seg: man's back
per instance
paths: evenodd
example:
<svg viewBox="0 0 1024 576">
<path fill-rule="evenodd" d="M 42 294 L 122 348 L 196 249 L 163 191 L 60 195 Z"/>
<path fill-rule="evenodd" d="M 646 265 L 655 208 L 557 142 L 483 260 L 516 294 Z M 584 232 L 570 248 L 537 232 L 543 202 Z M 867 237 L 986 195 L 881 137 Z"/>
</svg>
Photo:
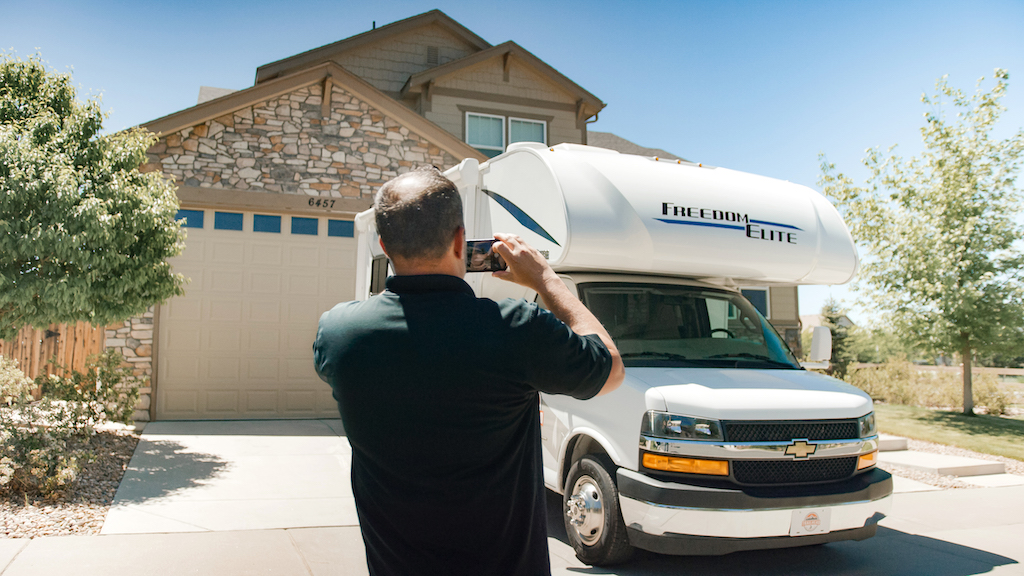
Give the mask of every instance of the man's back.
<svg viewBox="0 0 1024 576">
<path fill-rule="evenodd" d="M 365 302 L 342 304 L 323 316 L 315 347 L 318 372 L 332 385 L 353 451 L 352 481 L 372 574 L 545 574 L 548 570 L 537 390 L 589 398 L 600 391 L 611 370 L 609 352 L 596 336 L 578 336 L 547 312 L 524 302 L 478 300 L 462 279 L 443 275 L 391 277 L 386 292 Z"/>
</svg>

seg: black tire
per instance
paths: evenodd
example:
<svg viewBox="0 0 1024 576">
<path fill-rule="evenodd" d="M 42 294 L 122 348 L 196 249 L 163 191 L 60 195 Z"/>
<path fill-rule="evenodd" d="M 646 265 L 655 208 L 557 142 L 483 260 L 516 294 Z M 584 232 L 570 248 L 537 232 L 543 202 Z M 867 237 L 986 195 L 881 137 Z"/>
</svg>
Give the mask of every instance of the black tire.
<svg viewBox="0 0 1024 576">
<path fill-rule="evenodd" d="M 593 566 L 607 566 L 623 563 L 632 557 L 634 549 L 630 544 L 619 506 L 618 493 L 613 475 L 615 467 L 607 457 L 591 454 L 583 457 L 571 467 L 563 495 L 563 518 L 568 540 L 580 561 Z"/>
</svg>

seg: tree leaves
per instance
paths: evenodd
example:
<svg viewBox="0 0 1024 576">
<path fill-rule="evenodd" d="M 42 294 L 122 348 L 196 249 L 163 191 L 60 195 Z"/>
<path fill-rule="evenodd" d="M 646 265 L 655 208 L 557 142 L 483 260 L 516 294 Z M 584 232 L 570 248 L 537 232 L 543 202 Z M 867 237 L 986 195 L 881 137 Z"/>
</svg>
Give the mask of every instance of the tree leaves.
<svg viewBox="0 0 1024 576">
<path fill-rule="evenodd" d="M 158 173 L 142 174 L 138 170 L 155 138 L 144 130 L 134 129 L 101 136 L 103 114 L 97 101 L 78 102 L 69 75 L 49 71 L 37 55 L 25 60 L 5 56 L 0 61 L 0 338 L 9 338 L 26 323 L 39 327 L 52 323 L 86 321 L 100 326 L 140 314 L 150 306 L 182 292 L 183 278 L 172 273 L 165 260 L 182 252 L 184 235 L 174 219 L 178 206 L 173 184 Z"/>
<path fill-rule="evenodd" d="M 849 224 L 855 239 L 869 250 L 858 283 L 879 310 L 887 314 L 903 337 L 934 352 L 997 351 L 1024 345 L 1024 284 L 1020 275 L 1024 267 L 1021 240 L 1024 233 L 1020 222 L 1021 194 L 1014 184 L 1024 151 L 1024 129 L 1004 140 L 992 140 L 991 132 L 1005 108 L 999 103 L 1007 88 L 1009 76 L 1005 70 L 995 70 L 996 86 L 984 93 L 979 79 L 977 92 L 970 98 L 948 84 L 945 76 L 936 83 L 936 94 L 922 96 L 922 102 L 929 107 L 921 132 L 926 151 L 905 162 L 892 146 L 886 154 L 871 148 L 863 162 L 871 174 L 865 186 L 860 188 L 820 155 L 822 174 L 819 184 L 835 202 Z"/>
</svg>

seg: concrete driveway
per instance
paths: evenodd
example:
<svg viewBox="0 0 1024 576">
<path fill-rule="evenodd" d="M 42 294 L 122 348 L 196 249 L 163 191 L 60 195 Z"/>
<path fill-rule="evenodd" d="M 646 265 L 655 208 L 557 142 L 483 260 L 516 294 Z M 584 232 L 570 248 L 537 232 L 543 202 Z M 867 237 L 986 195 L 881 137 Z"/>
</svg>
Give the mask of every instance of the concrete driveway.
<svg viewBox="0 0 1024 576">
<path fill-rule="evenodd" d="M 66 574 L 71 565 L 78 576 L 157 574 L 263 574 L 290 575 L 367 574 L 348 479 L 350 450 L 338 420 L 297 421 L 163 422 L 149 424 L 123 480 L 101 536 L 0 541 L 0 576 Z M 876 537 L 863 542 L 846 542 L 801 549 L 738 553 L 720 557 L 673 557 L 641 552 L 628 564 L 608 569 L 583 566 L 566 543 L 559 498 L 549 493 L 548 508 L 552 574 L 697 575 L 887 574 L 941 576 L 965 576 L 975 574 L 1024 574 L 1024 486 L 896 494 L 892 515 L 883 521 Z"/>
</svg>

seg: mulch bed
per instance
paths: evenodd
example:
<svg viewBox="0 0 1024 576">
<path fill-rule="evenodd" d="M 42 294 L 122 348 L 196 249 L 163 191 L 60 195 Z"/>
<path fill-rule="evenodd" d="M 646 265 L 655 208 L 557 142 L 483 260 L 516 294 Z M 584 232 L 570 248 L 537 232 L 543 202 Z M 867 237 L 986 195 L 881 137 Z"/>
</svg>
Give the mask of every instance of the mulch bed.
<svg viewBox="0 0 1024 576">
<path fill-rule="evenodd" d="M 49 498 L 37 495 L 0 491 L 0 538 L 32 538 L 41 536 L 94 535 L 99 533 L 118 486 L 139 441 L 139 434 L 123 427 L 113 427 L 97 431 L 90 439 L 89 447 L 96 456 L 94 461 L 82 464 L 78 480 L 71 491 Z"/>
</svg>

